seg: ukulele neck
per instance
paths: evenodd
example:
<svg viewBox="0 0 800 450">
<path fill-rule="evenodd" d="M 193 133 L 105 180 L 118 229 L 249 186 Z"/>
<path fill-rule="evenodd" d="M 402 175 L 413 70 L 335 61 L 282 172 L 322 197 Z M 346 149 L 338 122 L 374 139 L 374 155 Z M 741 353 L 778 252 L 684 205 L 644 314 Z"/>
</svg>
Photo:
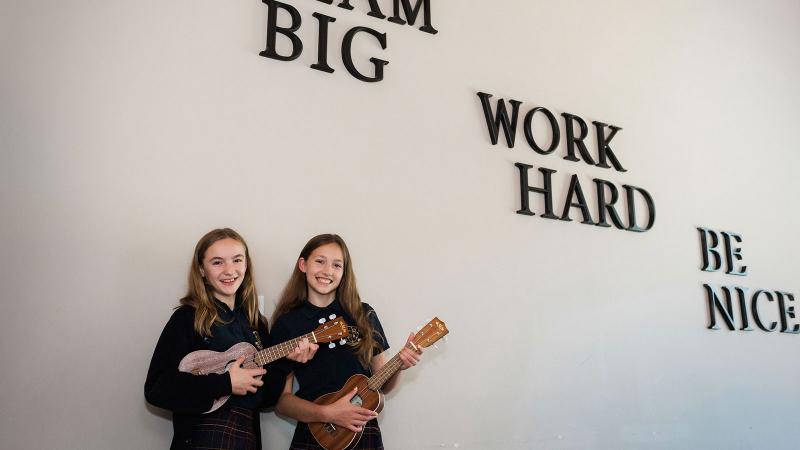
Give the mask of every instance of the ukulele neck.
<svg viewBox="0 0 800 450">
<path fill-rule="evenodd" d="M 254 362 L 260 366 L 263 366 L 286 356 L 298 347 L 300 341 L 307 338 L 312 344 L 317 342 L 313 332 L 312 332 L 284 342 L 257 352 L 254 355 Z"/>
<path fill-rule="evenodd" d="M 368 380 L 368 388 L 376 391 L 380 389 L 393 375 L 399 371 L 402 366 L 402 361 L 399 357 L 399 353 L 392 358 Z M 405 347 L 414 350 L 412 343 L 407 343 Z"/>
</svg>

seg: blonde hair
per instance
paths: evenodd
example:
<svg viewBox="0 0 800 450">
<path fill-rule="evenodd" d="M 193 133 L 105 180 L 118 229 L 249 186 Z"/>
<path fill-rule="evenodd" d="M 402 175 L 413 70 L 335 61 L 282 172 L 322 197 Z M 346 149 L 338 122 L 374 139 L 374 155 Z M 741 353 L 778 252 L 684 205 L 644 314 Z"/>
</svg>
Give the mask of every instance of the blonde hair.
<svg viewBox="0 0 800 450">
<path fill-rule="evenodd" d="M 200 239 L 195 247 L 194 253 L 188 276 L 188 289 L 186 295 L 180 299 L 180 305 L 187 305 L 195 308 L 194 321 L 194 329 L 199 335 L 212 337 L 211 328 L 213 324 L 223 324 L 216 306 L 213 301 L 213 291 L 211 286 L 207 284 L 201 273 L 203 259 L 208 248 L 216 242 L 228 238 L 236 240 L 243 245 L 245 252 L 246 270 L 241 284 L 236 294 L 241 301 L 241 306 L 244 310 L 251 328 L 257 330 L 260 323 L 267 327 L 267 319 L 259 312 L 257 294 L 254 282 L 253 267 L 246 242 L 237 232 L 229 228 L 220 228 L 208 232 Z"/>
<path fill-rule="evenodd" d="M 345 312 L 351 316 L 360 332 L 362 337 L 359 342 L 352 344 L 359 360 L 363 367 L 367 368 L 374 356 L 382 351 L 374 335 L 375 331 L 369 321 L 367 312 L 363 305 L 357 288 L 352 261 L 349 251 L 343 239 L 335 234 L 322 234 L 311 238 L 303 248 L 298 258 L 308 259 L 314 250 L 326 244 L 335 243 L 340 247 L 344 257 L 343 275 L 336 292 L 336 296 Z M 293 272 L 282 292 L 273 316 L 273 323 L 282 315 L 302 305 L 308 297 L 308 287 L 305 273 L 300 270 L 296 262 Z"/>
</svg>

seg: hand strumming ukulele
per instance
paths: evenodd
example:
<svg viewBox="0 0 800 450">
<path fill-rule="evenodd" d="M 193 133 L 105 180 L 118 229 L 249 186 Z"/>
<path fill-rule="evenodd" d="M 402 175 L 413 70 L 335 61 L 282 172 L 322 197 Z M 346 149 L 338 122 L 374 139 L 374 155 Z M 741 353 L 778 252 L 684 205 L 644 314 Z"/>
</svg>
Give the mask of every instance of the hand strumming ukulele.
<svg viewBox="0 0 800 450">
<path fill-rule="evenodd" d="M 247 368 L 256 368 L 264 365 L 286 356 L 294 350 L 302 339 L 307 339 L 312 343 L 326 343 L 339 340 L 342 345 L 350 332 L 343 318 L 332 316 L 330 321 L 323 323 L 312 332 L 259 351 L 252 344 L 245 342 L 241 342 L 231 347 L 226 352 L 217 352 L 209 350 L 200 350 L 189 353 L 182 359 L 178 367 L 179 371 L 200 375 L 214 373 L 221 374 L 227 372 L 231 364 L 235 362 L 240 356 L 247 356 L 241 366 Z M 212 407 L 206 413 L 214 412 L 225 403 L 230 396 L 224 396 L 215 400 Z"/>
<path fill-rule="evenodd" d="M 314 403 L 322 405 L 331 404 L 358 389 L 350 402 L 378 413 L 383 409 L 384 397 L 381 387 L 401 368 L 402 364 L 398 354 L 388 361 L 379 371 L 369 378 L 360 374 L 352 375 L 339 391 L 325 394 L 316 399 Z M 363 432 L 354 432 L 330 423 L 313 422 L 308 424 L 312 434 L 321 447 L 327 450 L 341 450 L 353 448 L 359 441 Z M 445 324 L 436 317 L 416 333 L 415 338 L 406 346 L 414 350 L 418 347 L 428 347 L 447 334 L 448 331 Z"/>
</svg>

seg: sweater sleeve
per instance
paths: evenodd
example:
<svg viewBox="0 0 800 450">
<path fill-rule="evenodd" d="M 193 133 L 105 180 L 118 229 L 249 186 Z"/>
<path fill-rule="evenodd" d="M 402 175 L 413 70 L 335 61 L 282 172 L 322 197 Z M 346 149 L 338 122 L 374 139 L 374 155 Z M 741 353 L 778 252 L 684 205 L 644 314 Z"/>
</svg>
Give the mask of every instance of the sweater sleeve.
<svg viewBox="0 0 800 450">
<path fill-rule="evenodd" d="M 231 384 L 229 374 L 194 375 L 178 371 L 178 365 L 184 356 L 197 349 L 197 337 L 193 328 L 194 308 L 187 306 L 183 306 L 174 312 L 161 334 L 153 354 L 144 387 L 145 398 L 152 405 L 180 413 L 201 413 L 209 410 L 216 398 L 231 394 Z"/>
</svg>

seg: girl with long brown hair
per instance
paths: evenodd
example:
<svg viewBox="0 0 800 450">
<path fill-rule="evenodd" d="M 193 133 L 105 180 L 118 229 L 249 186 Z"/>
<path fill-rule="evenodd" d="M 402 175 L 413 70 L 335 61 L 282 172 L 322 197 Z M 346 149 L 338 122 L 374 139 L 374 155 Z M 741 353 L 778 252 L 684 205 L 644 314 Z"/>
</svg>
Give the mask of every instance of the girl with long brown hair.
<svg viewBox="0 0 800 450">
<path fill-rule="evenodd" d="M 303 366 L 286 360 L 274 369 L 287 374 L 282 393 L 276 406 L 276 413 L 298 420 L 290 450 L 321 449 L 306 426 L 310 422 L 322 422 L 335 424 L 355 432 L 364 431 L 356 449 L 383 449 L 382 439 L 375 412 L 349 402 L 355 392 L 330 405 L 319 405 L 312 402 L 321 395 L 339 390 L 351 375 L 358 373 L 367 375 L 380 369 L 388 361 L 384 353 L 389 347 L 376 312 L 369 304 L 362 302 L 358 291 L 350 253 L 343 239 L 336 234 L 322 234 L 311 239 L 301 251 L 290 279 L 283 291 L 273 316 L 272 336 L 276 339 L 290 339 L 308 332 L 335 315 L 343 317 L 347 323 L 358 331 L 359 340 L 330 348 L 326 346 L 320 348 L 313 360 Z M 421 349 L 416 352 L 404 347 L 399 354 L 405 370 L 420 361 Z M 397 374 L 383 385 L 383 392 L 392 391 L 397 382 Z M 300 389 L 293 394 L 292 387 L 296 377 Z"/>
<path fill-rule="evenodd" d="M 221 352 L 240 342 L 248 342 L 260 348 L 270 345 L 266 318 L 259 312 L 252 263 L 247 245 L 242 237 L 231 228 L 214 229 L 202 237 L 196 245 L 189 271 L 188 290 L 166 325 L 155 348 L 145 383 L 145 397 L 150 404 L 173 411 L 174 435 L 170 449 L 260 449 L 260 432 L 258 410 L 274 402 L 279 392 L 265 393 L 260 387 L 264 384 L 261 378 L 265 373 L 264 368 L 250 369 L 241 367 L 244 356 L 235 361 L 224 374 L 195 375 L 178 371 L 178 364 L 184 356 L 196 350 L 209 350 Z M 313 356 L 317 346 L 305 341 L 288 357 L 298 362 L 304 362 Z M 206 415 L 215 399 L 234 394 L 220 409 Z"/>
</svg>

